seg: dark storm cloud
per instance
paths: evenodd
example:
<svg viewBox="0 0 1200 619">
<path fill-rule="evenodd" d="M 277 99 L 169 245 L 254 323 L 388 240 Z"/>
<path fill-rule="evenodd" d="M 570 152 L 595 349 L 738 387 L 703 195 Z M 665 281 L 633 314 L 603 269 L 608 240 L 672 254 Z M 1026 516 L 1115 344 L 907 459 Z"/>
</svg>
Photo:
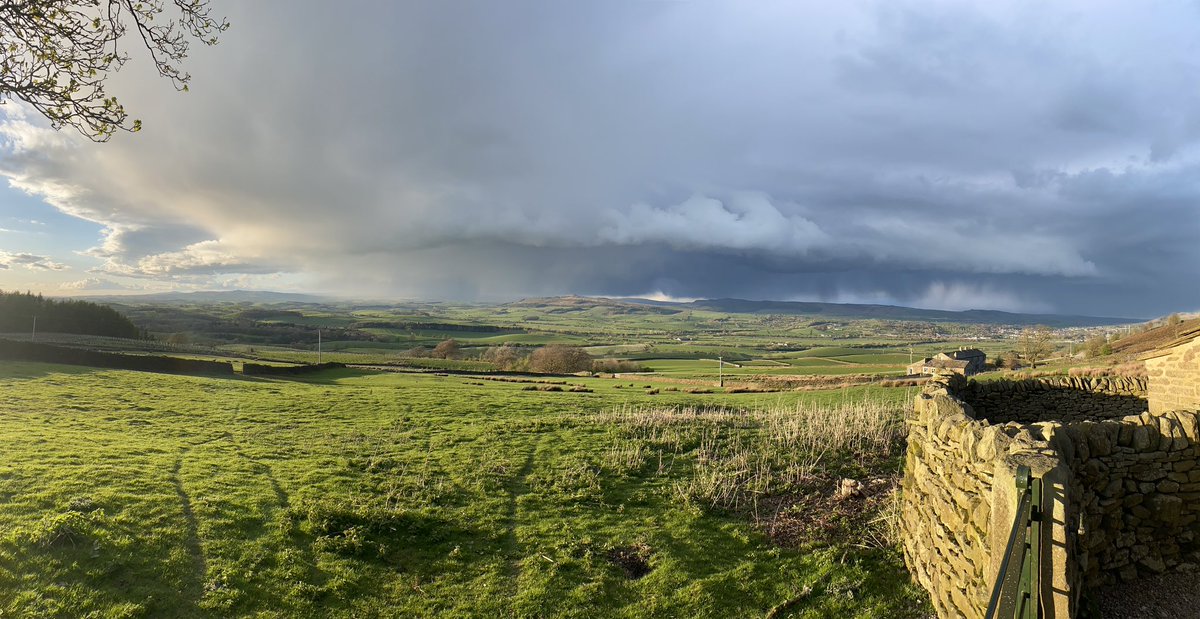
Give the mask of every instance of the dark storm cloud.
<svg viewBox="0 0 1200 619">
<path fill-rule="evenodd" d="M 127 106 L 142 114 L 147 130 L 101 147 L 85 146 L 16 118 L 3 128 L 9 142 L 0 169 L 13 183 L 68 212 L 105 225 L 105 237 L 91 253 L 108 273 L 163 279 L 288 272 L 327 292 L 485 299 L 560 293 L 818 299 L 1139 315 L 1200 307 L 1198 234 L 1200 94 L 1199 14 L 1187 4 L 1154 11 L 1091 2 L 1065 5 L 921 3 L 495 3 L 455 1 L 347 7 L 316 3 L 230 5 L 234 27 L 217 48 L 197 50 L 191 61 L 195 91 L 181 97 L 131 62 L 117 84 Z"/>
</svg>

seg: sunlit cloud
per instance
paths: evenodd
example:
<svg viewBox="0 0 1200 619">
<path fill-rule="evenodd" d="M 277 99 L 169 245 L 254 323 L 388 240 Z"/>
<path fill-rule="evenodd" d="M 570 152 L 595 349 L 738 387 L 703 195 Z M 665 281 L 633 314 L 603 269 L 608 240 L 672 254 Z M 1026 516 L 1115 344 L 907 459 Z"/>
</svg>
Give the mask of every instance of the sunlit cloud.
<svg viewBox="0 0 1200 619">
<path fill-rule="evenodd" d="M 26 253 L 13 253 L 0 251 L 0 268 L 23 267 L 27 269 L 41 271 L 60 271 L 67 270 L 69 266 L 51 260 L 49 257 Z"/>
</svg>

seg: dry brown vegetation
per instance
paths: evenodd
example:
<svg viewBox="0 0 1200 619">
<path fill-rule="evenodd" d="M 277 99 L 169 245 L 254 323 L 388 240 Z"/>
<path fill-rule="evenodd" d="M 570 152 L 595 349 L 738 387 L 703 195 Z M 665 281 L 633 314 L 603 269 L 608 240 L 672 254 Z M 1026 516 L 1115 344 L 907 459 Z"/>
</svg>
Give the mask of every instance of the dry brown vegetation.
<svg viewBox="0 0 1200 619">
<path fill-rule="evenodd" d="M 1174 322 L 1166 320 L 1160 325 L 1138 333 L 1133 333 L 1117 339 L 1110 344 L 1114 354 L 1127 355 L 1135 355 L 1165 346 L 1183 335 L 1200 330 L 1200 318 Z"/>
<path fill-rule="evenodd" d="M 817 540 L 885 547 L 896 541 L 895 498 L 903 436 L 903 412 L 898 405 L 867 401 L 828 406 L 802 405 L 769 407 L 752 410 L 638 407 L 615 409 L 596 420 L 619 430 L 601 457 L 601 468 L 618 473 L 641 470 L 648 465 L 664 476 L 677 467 L 690 467 L 691 474 L 673 483 L 671 491 L 680 501 L 706 509 L 730 510 L 749 514 L 760 528 L 780 544 L 792 546 Z"/>
</svg>

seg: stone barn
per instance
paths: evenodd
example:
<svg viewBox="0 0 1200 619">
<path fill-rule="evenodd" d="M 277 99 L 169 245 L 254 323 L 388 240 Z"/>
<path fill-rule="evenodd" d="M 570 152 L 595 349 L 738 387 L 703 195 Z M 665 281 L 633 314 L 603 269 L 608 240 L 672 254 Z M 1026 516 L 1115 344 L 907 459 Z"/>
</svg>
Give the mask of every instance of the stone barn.
<svg viewBox="0 0 1200 619">
<path fill-rule="evenodd" d="M 1075 617 L 1088 601 L 1088 592 L 1107 585 L 1192 569 L 1200 564 L 1200 332 L 1183 333 L 1168 346 L 1143 356 L 1147 377 L 1061 377 L 980 382 L 949 374 L 934 376 L 919 395 L 907 423 L 909 430 L 904 479 L 902 528 L 905 559 L 915 580 L 930 591 L 938 617 L 983 618 L 1018 513 L 1017 471 L 1025 466 L 1041 484 L 1039 574 L 1036 597 L 1045 617 Z"/>
</svg>

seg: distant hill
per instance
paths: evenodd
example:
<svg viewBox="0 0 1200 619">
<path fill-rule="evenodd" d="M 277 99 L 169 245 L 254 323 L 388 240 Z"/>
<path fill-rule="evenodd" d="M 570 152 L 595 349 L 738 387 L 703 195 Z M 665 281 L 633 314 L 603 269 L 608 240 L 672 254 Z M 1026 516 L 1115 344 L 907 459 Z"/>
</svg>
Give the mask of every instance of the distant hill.
<svg viewBox="0 0 1200 619">
<path fill-rule="evenodd" d="M 1042 324 L 1057 328 L 1120 325 L 1141 322 L 1141 319 L 1048 314 L 1028 314 L 989 310 L 953 311 L 922 309 L 890 305 L 779 301 L 759 301 L 729 298 L 676 302 L 645 299 L 571 296 L 526 299 L 498 306 L 515 309 L 526 308 L 552 313 L 589 313 L 595 316 L 641 314 L 671 315 L 689 311 L 704 310 L 734 314 L 769 314 L 806 316 L 816 318 L 848 320 L 881 320 L 1024 326 Z M 88 299 L 123 305 L 146 304 L 204 304 L 227 303 L 270 304 L 317 304 L 344 303 L 348 300 L 306 294 L 259 291 L 232 290 L 226 291 L 173 292 L 151 294 L 93 297 Z M 379 307 L 384 309 L 411 305 L 382 303 Z"/>
<path fill-rule="evenodd" d="M 1077 327 L 1127 324 L 1141 321 L 1129 318 L 1044 314 L 1027 314 L 988 310 L 951 311 L 922 309 L 888 305 L 777 301 L 756 301 L 730 298 L 701 300 L 685 303 L 629 298 L 618 301 L 664 308 L 706 310 L 728 313 L 755 314 L 779 314 L 850 320 L 864 319 L 975 324 L 990 324 L 1020 326 L 1042 324 L 1054 327 Z"/>
<path fill-rule="evenodd" d="M 669 315 L 681 313 L 690 309 L 679 304 L 669 303 L 660 303 L 643 299 L 619 299 L 596 297 L 562 296 L 525 299 L 503 305 L 510 308 L 528 308 L 551 313 L 586 312 L 611 314 L 650 314 Z"/>
<path fill-rule="evenodd" d="M 1141 322 L 1137 319 L 1114 317 L 1099 317 L 1070 315 L 1014 313 L 994 310 L 975 310 L 955 311 L 923 309 L 889 305 L 775 301 L 753 301 L 738 299 L 709 299 L 683 304 L 694 308 L 733 313 L 776 314 L 785 314 L 848 319 L 869 319 L 1013 325 L 1029 325 L 1042 324 L 1055 327 L 1113 325 Z"/>
<path fill-rule="evenodd" d="M 140 330 L 129 319 L 112 308 L 87 301 L 49 299 L 34 294 L 0 291 L 0 332 L 13 333 L 33 333 L 35 317 L 37 331 L 47 333 L 62 333 L 127 338 L 139 338 Z"/>
<path fill-rule="evenodd" d="M 287 303 L 319 303 L 328 302 L 330 298 L 313 295 L 265 291 L 230 290 L 222 291 L 171 292 L 129 295 L 89 296 L 89 299 L 102 300 L 106 302 L 127 304 L 132 303 L 250 303 L 254 304 Z"/>
</svg>

